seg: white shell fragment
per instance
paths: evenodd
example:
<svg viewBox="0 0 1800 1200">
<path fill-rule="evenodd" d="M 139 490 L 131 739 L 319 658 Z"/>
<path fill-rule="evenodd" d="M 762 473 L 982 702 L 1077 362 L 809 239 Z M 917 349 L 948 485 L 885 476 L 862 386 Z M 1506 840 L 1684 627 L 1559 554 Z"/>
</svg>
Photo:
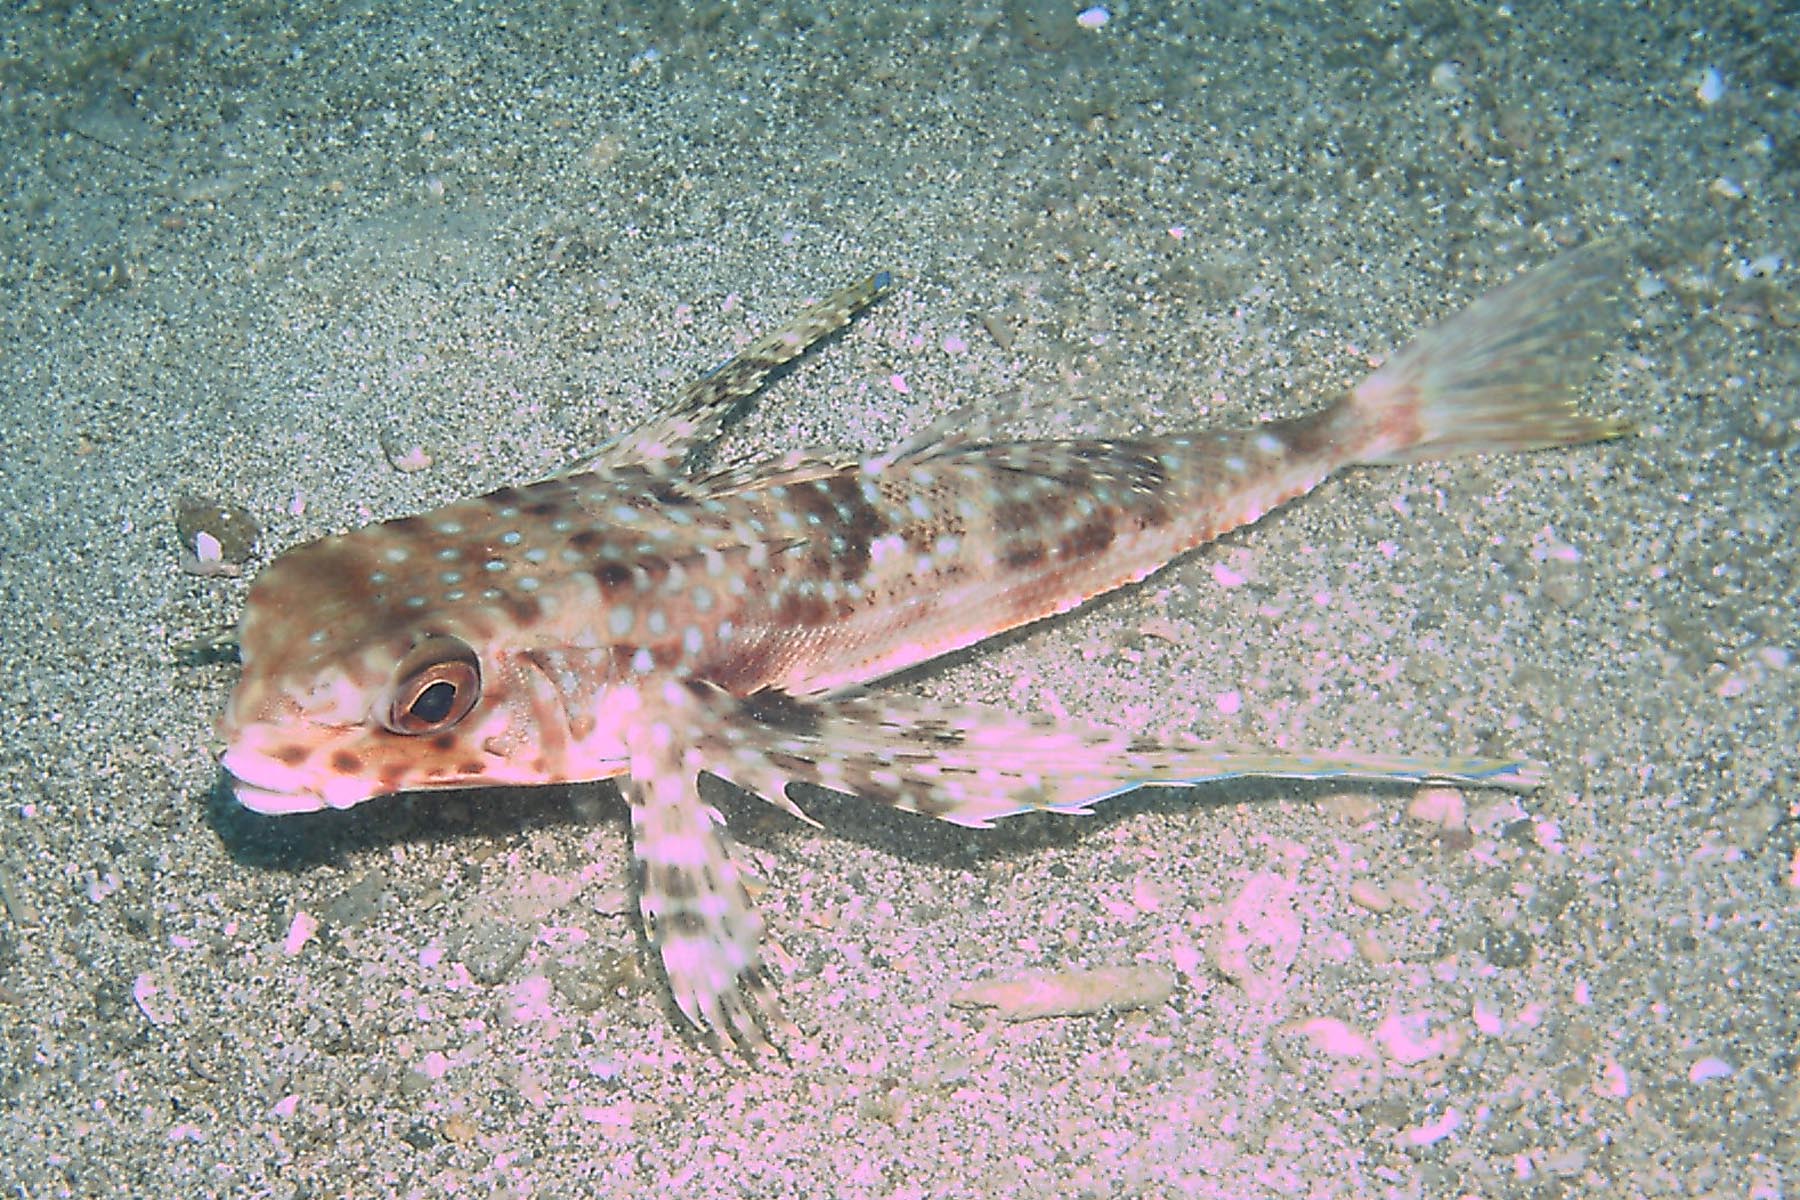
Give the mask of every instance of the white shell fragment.
<svg viewBox="0 0 1800 1200">
<path fill-rule="evenodd" d="M 1061 972 L 980 983 L 964 989 L 952 996 L 949 1003 L 958 1008 L 993 1007 L 1002 1019 L 1015 1022 L 1049 1017 L 1089 1015 L 1107 1010 L 1124 1011 L 1158 1006 L 1172 996 L 1176 982 L 1173 973 L 1160 966 L 1141 965 Z"/>
<path fill-rule="evenodd" d="M 1708 67 L 1699 75 L 1695 88 L 1696 97 L 1703 106 L 1710 107 L 1719 102 L 1724 96 L 1727 89 L 1724 79 L 1720 72 L 1714 67 Z"/>
<path fill-rule="evenodd" d="M 166 1027 L 175 1023 L 177 1018 L 172 995 L 165 983 L 148 971 L 135 976 L 132 992 L 134 1002 L 143 1015 L 153 1026 Z"/>
<path fill-rule="evenodd" d="M 289 958 L 298 955 L 319 929 L 320 923 L 316 917 L 304 910 L 297 910 L 282 941 L 282 953 Z"/>
<path fill-rule="evenodd" d="M 226 504 L 200 497 L 183 495 L 176 505 L 176 531 L 181 543 L 180 569 L 189 574 L 204 577 L 232 577 L 241 574 L 243 564 L 251 557 L 258 534 L 254 519 L 242 506 Z"/>
</svg>

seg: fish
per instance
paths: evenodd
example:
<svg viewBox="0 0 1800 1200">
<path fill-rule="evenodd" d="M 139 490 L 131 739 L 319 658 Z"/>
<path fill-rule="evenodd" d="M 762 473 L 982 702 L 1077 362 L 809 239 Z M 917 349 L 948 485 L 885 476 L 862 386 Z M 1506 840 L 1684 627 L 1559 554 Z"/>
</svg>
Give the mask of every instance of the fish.
<svg viewBox="0 0 1800 1200">
<path fill-rule="evenodd" d="M 764 1052 L 792 1033 L 761 950 L 765 930 L 717 809 L 701 798 L 699 779 L 709 773 L 808 822 L 793 793 L 803 783 L 971 828 L 1030 811 L 1074 814 L 1141 786 L 1183 787 L 1244 777 L 1339 778 L 1534 789 L 1547 769 L 1528 757 L 1412 757 L 1148 738 L 1130 730 L 967 705 L 937 705 L 871 684 L 1131 584 L 1347 470 L 1576 445 L 1620 436 L 1627 423 L 1577 411 L 1577 391 L 1603 348 L 1618 266 L 1606 245 L 1568 252 L 1421 334 L 1348 392 L 1302 415 L 1239 428 L 1130 438 L 1022 439 L 986 434 L 978 422 L 944 421 L 880 455 L 797 449 L 731 466 L 708 457 L 733 417 L 780 367 L 843 328 L 894 286 L 888 273 L 873 274 L 817 302 L 682 390 L 670 404 L 554 476 L 318 539 L 279 553 L 252 582 L 238 629 L 241 671 L 217 724 L 221 763 L 242 806 L 265 815 L 348 808 L 391 793 L 615 781 L 628 810 L 639 916 L 679 1022 L 703 1040 Z"/>
</svg>

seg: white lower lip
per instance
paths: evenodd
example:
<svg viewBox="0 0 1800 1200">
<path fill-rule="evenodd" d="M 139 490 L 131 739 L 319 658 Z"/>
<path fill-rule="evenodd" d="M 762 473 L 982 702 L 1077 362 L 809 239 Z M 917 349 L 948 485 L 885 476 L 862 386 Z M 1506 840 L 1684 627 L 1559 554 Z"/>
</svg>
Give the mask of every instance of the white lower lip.
<svg viewBox="0 0 1800 1200">
<path fill-rule="evenodd" d="M 267 815 L 280 815 L 316 811 L 326 806 L 325 798 L 314 792 L 284 788 L 286 771 L 262 756 L 246 752 L 240 747 L 233 747 L 221 755 L 220 762 L 231 777 L 234 792 L 241 805 L 252 811 Z"/>
<path fill-rule="evenodd" d="M 236 797 L 245 808 L 263 815 L 285 815 L 304 812 L 316 811 L 325 807 L 324 800 L 313 794 L 277 792 L 259 788 L 239 780 L 234 780 L 234 789 Z"/>
</svg>

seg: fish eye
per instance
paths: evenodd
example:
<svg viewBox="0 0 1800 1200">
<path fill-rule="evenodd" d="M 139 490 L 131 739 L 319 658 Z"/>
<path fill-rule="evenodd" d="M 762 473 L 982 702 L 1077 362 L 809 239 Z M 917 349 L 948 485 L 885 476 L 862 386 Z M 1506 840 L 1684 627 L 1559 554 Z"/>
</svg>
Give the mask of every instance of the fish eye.
<svg viewBox="0 0 1800 1200">
<path fill-rule="evenodd" d="M 402 659 L 395 672 L 390 701 L 383 723 L 390 732 L 412 736 L 436 733 L 451 728 L 465 718 L 481 696 L 480 659 L 468 645 L 455 637 L 433 636 L 419 643 Z"/>
</svg>

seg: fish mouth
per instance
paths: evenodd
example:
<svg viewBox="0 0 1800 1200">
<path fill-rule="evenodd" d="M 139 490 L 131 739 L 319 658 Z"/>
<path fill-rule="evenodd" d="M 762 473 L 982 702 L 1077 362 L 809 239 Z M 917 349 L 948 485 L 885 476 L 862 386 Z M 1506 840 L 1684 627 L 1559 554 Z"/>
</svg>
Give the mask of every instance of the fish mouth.
<svg viewBox="0 0 1800 1200">
<path fill-rule="evenodd" d="M 315 794 L 303 792 L 286 792 L 262 788 L 248 783 L 234 775 L 232 779 L 233 791 L 238 801 L 244 808 L 262 815 L 277 816 L 316 811 L 326 807 L 323 798 Z"/>
<path fill-rule="evenodd" d="M 327 808 L 348 808 L 368 796 L 363 788 L 333 790 L 317 788 L 315 780 L 303 776 L 292 768 L 239 746 L 228 749 L 218 757 L 220 764 L 230 776 L 234 794 L 242 806 L 258 814 L 276 816 L 316 811 Z"/>
</svg>

